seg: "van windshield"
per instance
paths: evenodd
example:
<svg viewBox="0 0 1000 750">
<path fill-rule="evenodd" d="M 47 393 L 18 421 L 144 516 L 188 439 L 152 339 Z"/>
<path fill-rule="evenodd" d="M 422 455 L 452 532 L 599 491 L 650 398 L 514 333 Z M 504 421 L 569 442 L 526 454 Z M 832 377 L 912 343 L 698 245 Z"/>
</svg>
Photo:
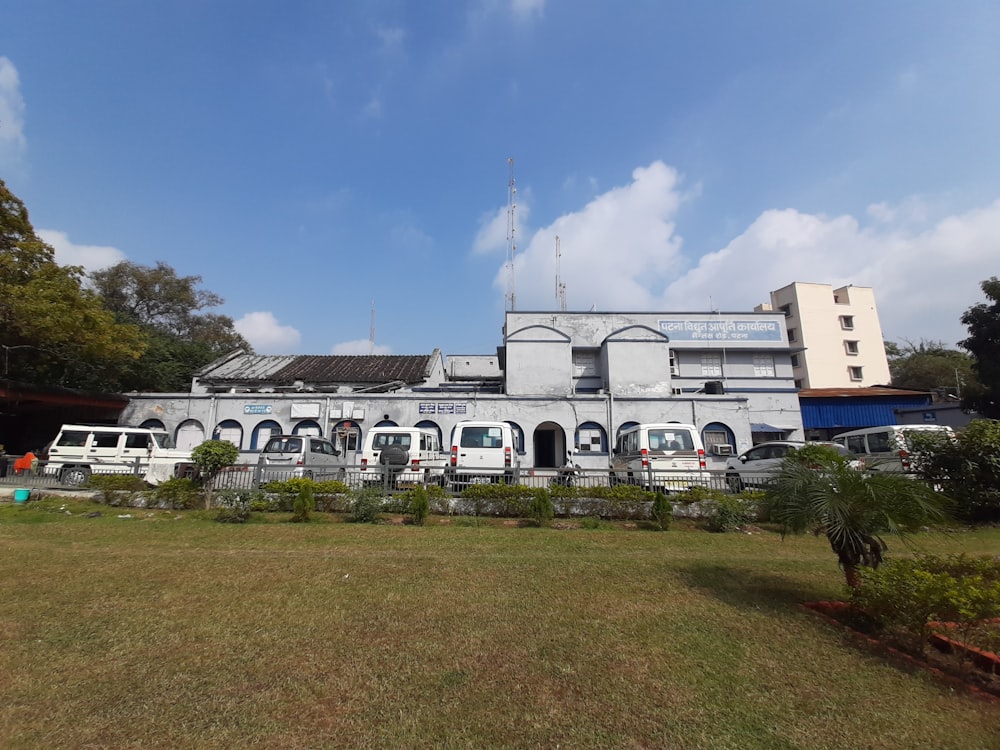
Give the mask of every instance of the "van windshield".
<svg viewBox="0 0 1000 750">
<path fill-rule="evenodd" d="M 401 434 L 381 433 L 374 436 L 373 447 L 376 450 L 382 450 L 390 446 L 398 446 L 408 450 L 411 444 L 411 438 L 409 434 Z"/>
<path fill-rule="evenodd" d="M 152 437 L 157 447 L 167 449 L 172 449 L 176 447 L 175 443 L 168 433 L 153 432 Z"/>
<path fill-rule="evenodd" d="M 691 434 L 685 430 L 657 429 L 651 429 L 648 433 L 649 450 L 670 451 L 693 450 L 694 446 Z"/>
<path fill-rule="evenodd" d="M 302 451 L 302 439 L 297 437 L 288 437 L 286 438 L 271 438 L 265 447 L 263 452 L 268 453 L 297 453 Z"/>
<path fill-rule="evenodd" d="M 461 448 L 499 448 L 503 447 L 503 441 L 502 430 L 498 427 L 476 426 L 466 426 L 462 431 L 460 441 Z"/>
</svg>

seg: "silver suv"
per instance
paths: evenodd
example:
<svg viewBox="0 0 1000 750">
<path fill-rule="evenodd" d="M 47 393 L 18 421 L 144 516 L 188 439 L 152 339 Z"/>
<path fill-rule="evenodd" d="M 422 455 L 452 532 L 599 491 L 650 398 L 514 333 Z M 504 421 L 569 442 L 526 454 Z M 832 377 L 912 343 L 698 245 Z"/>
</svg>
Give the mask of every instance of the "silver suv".
<svg viewBox="0 0 1000 750">
<path fill-rule="evenodd" d="M 271 481 L 280 481 L 299 477 L 323 479 L 343 478 L 344 466 L 339 452 L 330 441 L 318 436 L 304 435 L 272 435 L 258 457 L 259 480 L 262 484 Z"/>
<path fill-rule="evenodd" d="M 797 449 L 809 444 L 823 445 L 832 448 L 845 457 L 852 459 L 857 458 L 844 446 L 829 442 L 777 441 L 768 441 L 754 446 L 738 456 L 728 458 L 726 466 L 726 477 L 730 487 L 735 493 L 747 488 L 757 489 L 764 488 L 771 479 L 776 475 L 783 460 L 792 449 Z"/>
</svg>

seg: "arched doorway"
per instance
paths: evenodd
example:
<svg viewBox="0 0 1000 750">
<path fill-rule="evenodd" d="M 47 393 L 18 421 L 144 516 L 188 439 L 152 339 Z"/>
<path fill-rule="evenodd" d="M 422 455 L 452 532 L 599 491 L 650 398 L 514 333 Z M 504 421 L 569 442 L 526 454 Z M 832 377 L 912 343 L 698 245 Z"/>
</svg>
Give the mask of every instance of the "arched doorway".
<svg viewBox="0 0 1000 750">
<path fill-rule="evenodd" d="M 563 466 L 566 462 L 567 449 L 564 429 L 559 424 L 552 422 L 543 422 L 536 427 L 533 434 L 534 466 L 541 468 L 558 467 Z"/>
</svg>

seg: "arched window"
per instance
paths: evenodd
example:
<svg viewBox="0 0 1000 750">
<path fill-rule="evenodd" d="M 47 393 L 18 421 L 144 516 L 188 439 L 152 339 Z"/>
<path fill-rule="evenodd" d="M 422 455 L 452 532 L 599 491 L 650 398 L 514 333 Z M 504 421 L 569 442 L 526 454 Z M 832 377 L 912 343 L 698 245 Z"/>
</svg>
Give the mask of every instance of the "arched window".
<svg viewBox="0 0 1000 750">
<path fill-rule="evenodd" d="M 261 450 L 266 444 L 271 435 L 281 434 L 282 430 L 280 424 L 273 420 L 266 420 L 261 422 L 255 427 L 251 437 L 250 450 Z"/>
<path fill-rule="evenodd" d="M 240 423 L 234 420 L 224 420 L 217 425 L 213 432 L 213 439 L 230 441 L 238 448 L 242 448 L 242 443 L 243 429 Z"/>
<path fill-rule="evenodd" d="M 442 431 L 439 425 L 430 420 L 420 420 L 415 426 L 419 428 L 426 428 L 435 430 L 437 434 L 439 444 L 443 445 L 442 436 Z"/>
<path fill-rule="evenodd" d="M 616 437 L 621 435 L 622 432 L 630 428 L 638 425 L 639 423 L 635 421 L 629 421 L 624 423 L 619 426 L 616 432 Z"/>
<path fill-rule="evenodd" d="M 322 437 L 322 430 L 319 424 L 313 420 L 303 420 L 294 425 L 292 432 L 297 435 L 304 435 Z"/>
<path fill-rule="evenodd" d="M 520 425 L 512 421 L 506 421 L 511 427 L 514 434 L 518 455 L 525 455 L 524 438 L 524 432 Z"/>
<path fill-rule="evenodd" d="M 604 428 L 596 422 L 584 422 L 576 429 L 575 442 L 576 449 L 582 453 L 593 454 L 608 454 L 607 434 Z"/>
<path fill-rule="evenodd" d="M 357 423 L 350 420 L 343 420 L 336 423 L 331 432 L 331 441 L 347 454 L 361 452 L 361 431 L 360 427 Z"/>
<path fill-rule="evenodd" d="M 397 423 L 391 420 L 381 420 L 375 424 L 375 427 L 397 427 L 398 425 Z"/>
<path fill-rule="evenodd" d="M 708 424 L 703 428 L 702 435 L 702 440 L 706 454 L 713 455 L 734 455 L 736 452 L 736 445 L 734 433 L 723 423 L 714 422 Z"/>
<path fill-rule="evenodd" d="M 205 430 L 202 424 L 196 420 L 186 420 L 178 426 L 175 436 L 175 444 L 179 450 L 190 450 L 205 441 Z"/>
<path fill-rule="evenodd" d="M 142 422 L 139 427 L 155 430 L 165 430 L 165 425 L 161 420 L 155 419 L 147 419 Z"/>
</svg>

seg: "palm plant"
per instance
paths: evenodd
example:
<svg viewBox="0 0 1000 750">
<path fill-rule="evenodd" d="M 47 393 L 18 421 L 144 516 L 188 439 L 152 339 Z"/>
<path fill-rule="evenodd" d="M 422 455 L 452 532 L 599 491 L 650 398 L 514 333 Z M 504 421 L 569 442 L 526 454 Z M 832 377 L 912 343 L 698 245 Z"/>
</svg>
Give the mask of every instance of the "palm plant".
<svg viewBox="0 0 1000 750">
<path fill-rule="evenodd" d="M 832 450 L 815 446 L 805 456 L 802 451 L 793 453 L 784 459 L 777 476 L 766 490 L 764 505 L 768 518 L 781 525 L 782 533 L 800 533 L 810 530 L 826 536 L 850 587 L 860 587 L 859 566 L 878 568 L 888 547 L 881 535 L 890 534 L 905 540 L 908 533 L 928 523 L 945 518 L 946 498 L 924 482 L 900 473 L 860 471 Z"/>
</svg>

